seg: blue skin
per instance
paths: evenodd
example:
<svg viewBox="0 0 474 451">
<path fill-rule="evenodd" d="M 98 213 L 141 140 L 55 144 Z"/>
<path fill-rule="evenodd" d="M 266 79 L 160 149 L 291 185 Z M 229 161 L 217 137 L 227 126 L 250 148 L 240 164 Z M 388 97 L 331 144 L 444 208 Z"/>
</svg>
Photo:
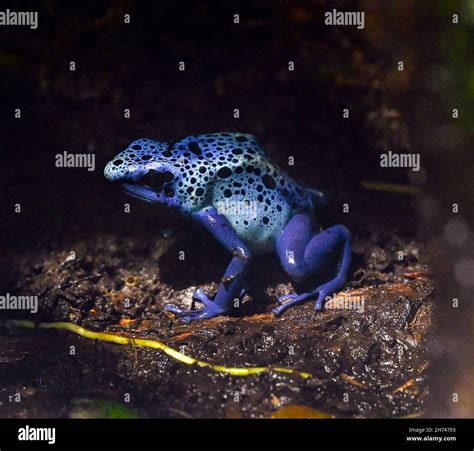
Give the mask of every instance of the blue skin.
<svg viewBox="0 0 474 451">
<path fill-rule="evenodd" d="M 165 307 L 187 322 L 200 319 L 211 318 L 231 312 L 235 300 L 243 295 L 246 276 L 253 255 L 264 254 L 276 251 L 282 265 L 291 278 L 299 281 L 323 272 L 333 271 L 333 278 L 305 293 L 285 296 L 278 299 L 279 306 L 272 311 L 278 315 L 293 305 L 316 298 L 316 310 L 322 310 L 326 298 L 342 288 L 347 278 L 351 255 L 351 235 L 343 225 L 337 225 L 318 233 L 313 232 L 312 216 L 326 201 L 321 192 L 304 187 L 289 177 L 276 166 L 253 136 L 240 133 L 215 133 L 202 135 L 191 135 L 177 141 L 163 143 L 149 139 L 137 139 L 107 164 L 103 173 L 108 180 L 119 183 L 126 192 L 147 202 L 162 203 L 179 210 L 204 226 L 233 257 L 224 274 L 214 300 L 210 300 L 200 287 L 192 298 L 204 304 L 201 309 L 185 310 L 169 304 Z"/>
</svg>

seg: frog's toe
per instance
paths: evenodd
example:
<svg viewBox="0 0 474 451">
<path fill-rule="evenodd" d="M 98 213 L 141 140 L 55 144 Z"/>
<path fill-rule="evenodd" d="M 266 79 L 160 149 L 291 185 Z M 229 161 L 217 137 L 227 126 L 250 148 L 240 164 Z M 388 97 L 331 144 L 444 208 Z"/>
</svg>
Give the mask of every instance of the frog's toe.
<svg viewBox="0 0 474 451">
<path fill-rule="evenodd" d="M 277 303 L 282 304 L 288 301 L 297 296 L 295 293 L 291 294 L 282 296 L 277 299 Z"/>
<path fill-rule="evenodd" d="M 186 310 L 174 305 L 170 304 L 167 304 L 163 307 L 167 310 L 178 316 L 184 316 L 194 311 L 192 310 Z"/>
<path fill-rule="evenodd" d="M 280 297 L 277 302 L 281 305 L 272 310 L 275 315 L 279 315 L 292 306 L 303 302 L 312 296 L 312 293 L 305 293 L 300 295 L 293 294 Z"/>
<path fill-rule="evenodd" d="M 318 297 L 315 303 L 315 309 L 318 311 L 322 310 L 327 297 L 329 297 L 335 290 L 332 284 L 330 283 L 326 283 L 328 284 L 323 285 L 316 290 L 315 292 L 319 292 Z"/>
<path fill-rule="evenodd" d="M 208 317 L 206 314 L 205 309 L 199 309 L 197 310 L 185 312 L 187 313 L 179 318 L 185 323 L 189 323 L 192 321 L 204 319 Z"/>
<path fill-rule="evenodd" d="M 202 309 L 190 310 L 183 309 L 173 305 L 168 304 L 164 306 L 167 310 L 173 313 L 183 321 L 187 323 L 197 320 L 213 318 L 217 316 L 221 315 L 226 312 L 220 308 L 212 302 L 213 301 L 208 300 L 209 304 Z"/>
<path fill-rule="evenodd" d="M 210 305 L 213 301 L 211 301 L 205 293 L 202 288 L 198 288 L 194 293 L 193 295 L 193 299 L 202 303 L 206 306 Z"/>
</svg>

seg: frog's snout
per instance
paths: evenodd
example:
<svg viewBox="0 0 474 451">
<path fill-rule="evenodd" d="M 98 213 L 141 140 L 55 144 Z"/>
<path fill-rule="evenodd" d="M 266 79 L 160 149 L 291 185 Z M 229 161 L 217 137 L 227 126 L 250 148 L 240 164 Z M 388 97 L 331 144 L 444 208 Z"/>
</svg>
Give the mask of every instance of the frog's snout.
<svg viewBox="0 0 474 451">
<path fill-rule="evenodd" d="M 104 175 L 107 180 L 114 182 L 138 182 L 142 176 L 146 173 L 146 169 L 137 165 L 131 164 L 119 156 L 112 160 L 108 162 L 104 169 Z"/>
<path fill-rule="evenodd" d="M 113 160 L 108 162 L 105 167 L 104 170 L 104 175 L 107 180 L 114 182 L 119 181 L 123 179 L 124 173 L 123 168 L 120 167 L 124 163 L 122 159 L 115 159 Z"/>
</svg>

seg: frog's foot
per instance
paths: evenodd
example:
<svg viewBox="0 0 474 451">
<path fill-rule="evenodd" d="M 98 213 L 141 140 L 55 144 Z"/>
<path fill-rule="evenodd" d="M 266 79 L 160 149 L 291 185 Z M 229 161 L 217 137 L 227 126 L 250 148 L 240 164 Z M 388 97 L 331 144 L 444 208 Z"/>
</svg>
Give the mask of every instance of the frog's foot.
<svg viewBox="0 0 474 451">
<path fill-rule="evenodd" d="M 201 288 L 197 288 L 193 295 L 193 302 L 196 301 L 198 301 L 202 303 L 206 306 L 207 306 L 214 302 L 212 301 L 211 301 L 205 293 L 203 289 L 200 287 Z"/>
<path fill-rule="evenodd" d="M 312 229 L 312 222 L 310 216 L 306 214 L 297 214 L 287 224 L 277 241 L 276 246 L 277 253 L 286 272 L 295 280 L 303 280 L 312 275 L 317 274 L 334 267 L 335 277 L 330 281 L 307 293 L 282 297 L 279 301 L 280 305 L 273 310 L 276 315 L 280 314 L 290 307 L 311 298 L 316 298 L 316 310 L 322 310 L 326 298 L 342 288 L 347 279 L 351 256 L 351 237 L 349 232 L 344 226 L 336 225 L 319 233 L 314 235 Z"/>
<path fill-rule="evenodd" d="M 306 301 L 311 298 L 317 297 L 315 304 L 315 308 L 317 311 L 322 310 L 326 297 L 331 295 L 334 291 L 334 287 L 332 283 L 328 283 L 321 286 L 315 290 L 310 292 L 304 293 L 299 295 L 295 294 L 288 295 L 280 297 L 277 301 L 280 305 L 273 310 L 274 315 L 279 315 L 292 306 Z"/>
<path fill-rule="evenodd" d="M 195 320 L 208 319 L 218 316 L 226 312 L 225 310 L 216 305 L 214 301 L 209 299 L 202 289 L 203 288 L 198 288 L 193 295 L 193 304 L 195 300 L 205 305 L 202 309 L 195 309 L 187 310 L 167 303 L 164 308 L 173 313 L 185 322 L 188 323 Z"/>
</svg>

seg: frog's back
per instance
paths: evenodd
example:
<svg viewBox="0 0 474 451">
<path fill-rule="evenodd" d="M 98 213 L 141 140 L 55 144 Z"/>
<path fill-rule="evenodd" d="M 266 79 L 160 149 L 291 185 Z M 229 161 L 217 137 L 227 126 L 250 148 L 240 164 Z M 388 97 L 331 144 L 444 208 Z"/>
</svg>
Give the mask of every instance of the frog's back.
<svg viewBox="0 0 474 451">
<path fill-rule="evenodd" d="M 172 143 L 172 147 L 186 158 L 192 157 L 187 169 L 193 172 L 181 188 L 183 193 L 190 192 L 194 195 L 189 197 L 195 202 L 210 204 L 226 217 L 243 242 L 255 253 L 268 253 L 274 249 L 275 241 L 292 216 L 301 211 L 311 211 L 315 194 L 320 194 L 305 188 L 289 177 L 275 165 L 253 136 L 239 133 L 214 133 L 203 135 L 192 135 Z"/>
</svg>

